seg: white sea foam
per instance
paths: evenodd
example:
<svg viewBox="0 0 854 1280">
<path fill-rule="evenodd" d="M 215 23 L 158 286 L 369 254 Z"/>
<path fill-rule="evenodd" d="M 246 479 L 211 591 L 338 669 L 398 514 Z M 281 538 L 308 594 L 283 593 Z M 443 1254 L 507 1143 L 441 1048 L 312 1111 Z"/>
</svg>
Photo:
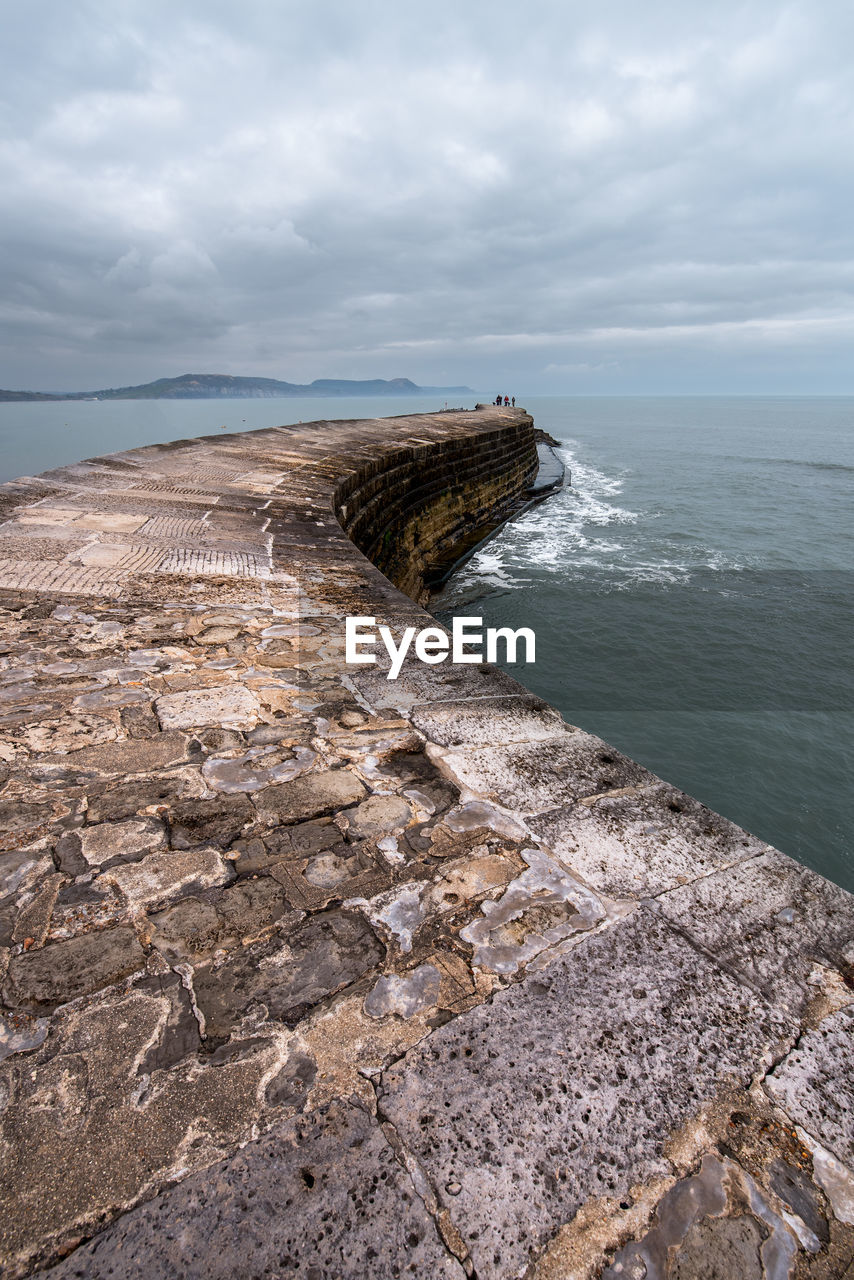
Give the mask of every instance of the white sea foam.
<svg viewBox="0 0 854 1280">
<path fill-rule="evenodd" d="M 717 549 L 700 547 L 689 536 L 682 540 L 658 536 L 655 526 L 662 516 L 661 510 L 639 511 L 618 502 L 632 476 L 626 471 L 611 475 L 578 454 L 572 441 L 558 451 L 571 477 L 571 484 L 542 504 L 507 525 L 454 576 L 442 596 L 439 608 L 452 610 L 486 592 L 521 589 L 530 583 L 532 574 L 554 574 L 566 578 L 595 580 L 608 589 L 627 589 L 644 583 L 677 584 L 694 570 L 739 568 Z"/>
</svg>

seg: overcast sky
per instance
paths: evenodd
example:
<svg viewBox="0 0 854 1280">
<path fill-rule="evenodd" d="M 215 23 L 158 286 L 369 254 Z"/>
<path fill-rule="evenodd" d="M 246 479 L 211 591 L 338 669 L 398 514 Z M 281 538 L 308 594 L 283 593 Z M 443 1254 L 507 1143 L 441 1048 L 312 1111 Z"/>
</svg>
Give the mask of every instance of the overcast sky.
<svg viewBox="0 0 854 1280">
<path fill-rule="evenodd" d="M 223 372 L 308 381 L 316 377 L 396 377 L 526 393 L 725 392 L 854 392 L 854 71 L 854 9 L 849 0 L 715 0 L 583 0 L 434 0 L 416 5 L 405 0 L 108 0 L 5 0 L 0 65 L 0 387 L 91 390 L 188 372 Z"/>
</svg>

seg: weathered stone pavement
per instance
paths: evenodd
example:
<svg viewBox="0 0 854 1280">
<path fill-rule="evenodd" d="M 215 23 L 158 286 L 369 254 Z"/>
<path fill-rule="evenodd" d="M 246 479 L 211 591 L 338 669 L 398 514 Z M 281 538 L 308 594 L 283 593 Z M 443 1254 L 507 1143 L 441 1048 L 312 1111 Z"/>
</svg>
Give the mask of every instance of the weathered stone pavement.
<svg viewBox="0 0 854 1280">
<path fill-rule="evenodd" d="M 854 898 L 714 814 L 559 715 L 495 668 L 406 663 L 399 679 L 343 662 L 343 616 L 368 614 L 394 628 L 422 626 L 430 572 L 459 540 L 520 500 L 536 462 L 531 420 L 521 411 L 488 410 L 378 421 L 312 424 L 131 451 L 0 487 L 0 993 L 0 1252 L 7 1277 L 342 1277 L 761 1278 L 854 1276 Z"/>
</svg>

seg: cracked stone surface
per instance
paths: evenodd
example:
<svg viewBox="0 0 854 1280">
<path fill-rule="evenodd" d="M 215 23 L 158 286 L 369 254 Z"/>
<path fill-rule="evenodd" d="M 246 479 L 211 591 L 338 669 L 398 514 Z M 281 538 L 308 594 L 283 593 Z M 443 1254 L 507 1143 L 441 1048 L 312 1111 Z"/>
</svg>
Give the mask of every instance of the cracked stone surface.
<svg viewBox="0 0 854 1280">
<path fill-rule="evenodd" d="M 187 1280 L 230 1280 L 236 1276 L 257 1280 L 273 1275 L 294 1280 L 362 1280 L 366 1276 L 429 1276 L 444 1280 L 462 1280 L 466 1273 L 443 1246 L 436 1227 L 397 1161 L 377 1122 L 355 1107 L 338 1104 L 286 1123 L 239 1154 L 188 1180 L 133 1212 L 67 1260 L 42 1275 L 51 1280 L 156 1278 L 171 1280 L 179 1274 Z"/>
<path fill-rule="evenodd" d="M 362 422 L 317 423 L 139 449 L 0 486 L 0 1263 L 4 1276 L 429 1276 L 579 1280 L 646 1267 L 648 1276 L 833 1279 L 854 1264 L 850 1035 L 854 922 L 851 897 L 763 845 L 585 732 L 493 667 L 405 662 L 400 675 L 344 663 L 344 617 L 369 614 L 394 630 L 432 625 L 425 582 L 463 540 L 522 502 L 537 453 L 528 415 L 498 408 Z"/>
<path fill-rule="evenodd" d="M 854 993 L 847 983 L 854 958 L 854 900 L 849 893 L 776 851 L 770 851 L 663 895 L 657 900 L 658 910 L 721 960 L 758 988 L 772 1001 L 801 1018 L 811 1004 L 854 1002 Z"/>
<path fill-rule="evenodd" d="M 788 1113 L 849 1169 L 854 1161 L 854 1009 L 849 1007 L 824 1020 L 819 1027 L 806 1033 L 766 1080 L 766 1088 L 772 1097 L 782 1105 Z"/>
<path fill-rule="evenodd" d="M 592 1195 L 624 1197 L 633 1185 L 668 1172 L 665 1141 L 729 1079 L 747 1086 L 784 1031 L 778 1018 L 751 993 L 710 962 L 648 910 L 640 910 L 620 928 L 608 930 L 446 1026 L 384 1073 L 379 1093 L 381 1114 L 389 1119 L 417 1159 L 464 1240 L 478 1274 L 517 1276 L 560 1226 Z"/>
</svg>

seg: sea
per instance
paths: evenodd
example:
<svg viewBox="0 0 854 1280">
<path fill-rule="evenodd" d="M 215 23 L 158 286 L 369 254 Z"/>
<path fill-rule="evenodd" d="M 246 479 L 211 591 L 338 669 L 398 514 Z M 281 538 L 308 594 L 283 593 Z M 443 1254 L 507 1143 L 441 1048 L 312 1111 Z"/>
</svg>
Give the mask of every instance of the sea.
<svg viewBox="0 0 854 1280">
<path fill-rule="evenodd" d="M 481 617 L 485 626 L 533 627 L 536 635 L 536 661 L 507 669 L 555 706 L 569 722 L 592 732 L 756 835 L 845 887 L 854 891 L 854 660 L 854 397 L 520 397 L 538 425 L 557 438 L 569 481 L 559 493 L 507 524 L 454 574 L 431 608 L 446 622 L 454 615 Z M 0 405 L 0 480 L 136 445 L 317 419 L 385 416 L 446 408 L 435 397 L 185 401 L 64 402 Z"/>
</svg>

